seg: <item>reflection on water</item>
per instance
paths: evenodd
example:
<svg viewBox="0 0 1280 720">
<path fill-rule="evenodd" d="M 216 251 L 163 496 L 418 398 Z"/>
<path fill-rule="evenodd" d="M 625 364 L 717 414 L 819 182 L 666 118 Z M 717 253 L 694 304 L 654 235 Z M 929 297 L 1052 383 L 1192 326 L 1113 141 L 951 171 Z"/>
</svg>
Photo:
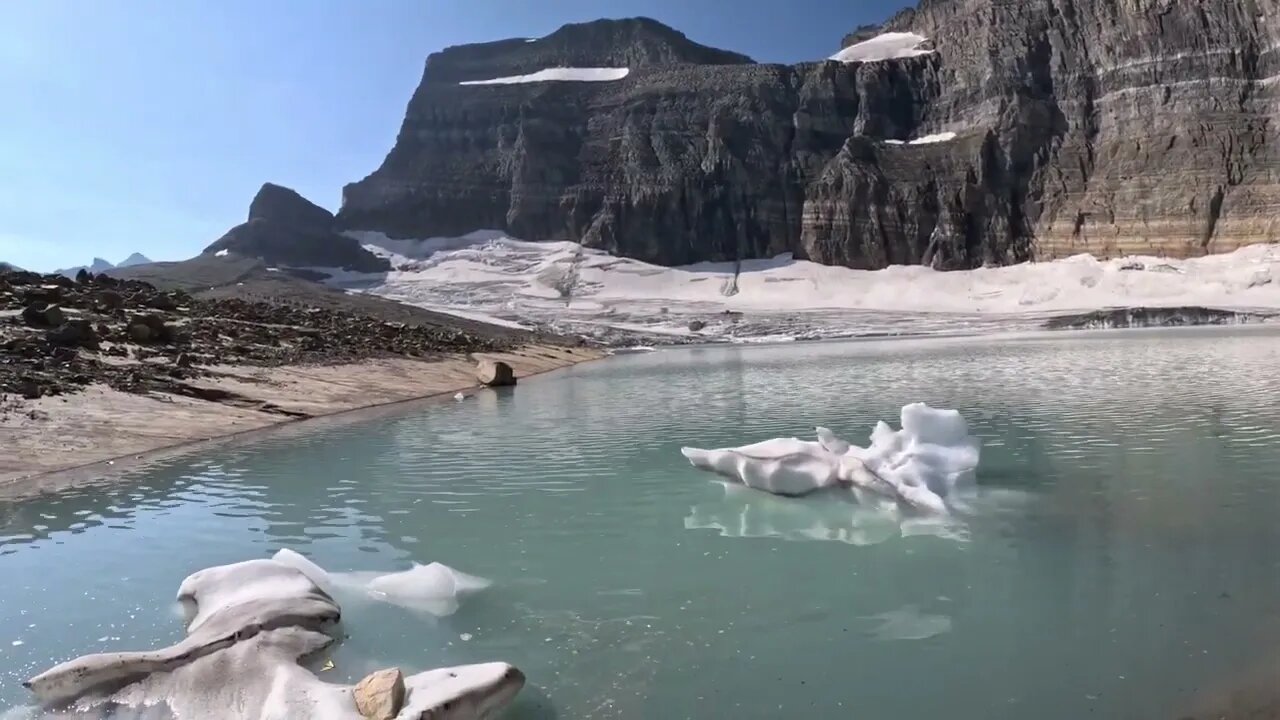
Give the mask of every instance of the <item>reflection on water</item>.
<svg viewBox="0 0 1280 720">
<path fill-rule="evenodd" d="M 1275 469 L 1280 463 L 1280 337 L 1272 330 L 1062 335 L 1055 338 L 803 345 L 769 348 L 694 348 L 627 356 L 410 414 L 166 460 L 113 484 L 75 488 L 33 501 L 0 504 L 0 707 L 27 699 L 18 681 L 77 653 L 150 647 L 182 636 L 171 598 L 181 578 L 198 568 L 296 549 L 332 571 L 396 572 L 435 561 L 495 581 L 447 617 L 435 618 L 387 603 L 353 602 L 343 610 L 349 636 L 333 654 L 333 682 L 352 682 L 376 667 L 399 665 L 407 671 L 501 658 L 521 666 L 531 683 L 512 717 L 833 717 L 837 716 L 991 718 L 1178 717 L 1280 649 L 1280 530 Z M 722 486 L 687 465 L 679 446 L 729 447 L 764 438 L 807 435 L 817 423 L 853 439 L 915 400 L 960 409 L 984 445 L 978 493 L 952 524 L 925 524 L 827 498 L 783 499 Z M 902 680 L 928 677 L 928 693 Z"/>
</svg>

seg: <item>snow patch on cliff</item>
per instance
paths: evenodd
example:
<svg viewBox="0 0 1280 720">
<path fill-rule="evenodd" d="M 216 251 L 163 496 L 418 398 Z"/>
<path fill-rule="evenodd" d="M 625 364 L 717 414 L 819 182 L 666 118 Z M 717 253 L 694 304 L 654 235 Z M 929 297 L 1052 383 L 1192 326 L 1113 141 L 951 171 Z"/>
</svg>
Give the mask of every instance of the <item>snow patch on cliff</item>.
<svg viewBox="0 0 1280 720">
<path fill-rule="evenodd" d="M 1197 306 L 1242 310 L 1280 309 L 1280 245 L 1252 245 L 1231 253 L 1186 260 L 1139 257 L 1099 260 L 1085 254 L 1050 262 L 943 272 L 920 266 L 898 266 L 872 271 L 822 265 L 782 255 L 771 259 L 661 267 L 565 242 L 524 242 L 495 231 L 480 231 L 456 238 L 396 240 L 374 232 L 348 232 L 376 254 L 389 258 L 394 270 L 383 275 L 332 271 L 333 285 L 468 317 L 605 337 L 647 335 L 654 341 L 709 340 L 742 342 L 910 334 L 965 334 L 1041 328 L 1049 316 L 1108 308 Z"/>
<path fill-rule="evenodd" d="M 922 47 L 929 40 L 925 36 L 908 32 L 890 32 L 847 47 L 833 55 L 828 59 L 840 62 L 873 62 L 894 59 L 910 58 L 933 53 L 933 49 Z"/>
<path fill-rule="evenodd" d="M 957 137 L 956 133 L 952 132 L 944 132 L 924 136 L 908 141 L 898 140 L 894 139 L 884 140 L 884 144 L 899 145 L 918 145 L 933 144 L 951 141 Z"/>
<path fill-rule="evenodd" d="M 629 68 L 566 68 L 550 68 L 526 75 L 502 77 L 487 80 L 465 81 L 457 83 L 462 86 L 521 84 L 554 81 L 600 82 L 621 80 L 629 74 Z"/>
</svg>

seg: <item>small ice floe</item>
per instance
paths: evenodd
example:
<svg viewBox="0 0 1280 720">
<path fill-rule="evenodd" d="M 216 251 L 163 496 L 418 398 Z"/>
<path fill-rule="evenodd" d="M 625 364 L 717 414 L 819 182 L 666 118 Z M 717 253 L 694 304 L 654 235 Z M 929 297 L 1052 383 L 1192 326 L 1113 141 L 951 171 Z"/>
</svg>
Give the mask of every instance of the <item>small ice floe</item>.
<svg viewBox="0 0 1280 720">
<path fill-rule="evenodd" d="M 327 592 L 347 590 L 386 603 L 439 616 L 446 616 L 455 613 L 462 599 L 488 587 L 491 583 L 486 579 L 469 575 L 437 562 L 426 565 L 415 564 L 411 569 L 395 573 L 361 572 L 329 572 L 295 551 L 285 548 L 272 556 L 274 561 L 297 569 Z"/>
<path fill-rule="evenodd" d="M 796 497 L 827 490 L 847 491 L 866 504 L 888 501 L 915 513 L 946 515 L 949 511 L 949 500 L 957 488 L 973 485 L 980 454 L 980 442 L 969 434 L 965 421 L 956 410 L 939 410 L 919 402 L 901 408 L 901 429 L 895 431 L 882 421 L 873 429 L 868 448 L 853 446 L 825 428 L 816 428 L 817 441 L 781 438 L 735 448 L 708 450 L 686 447 L 681 451 L 694 467 L 715 473 L 735 483 L 777 495 Z"/>
<path fill-rule="evenodd" d="M 460 402 L 466 400 L 467 396 L 463 392 L 459 392 L 454 395 L 454 400 Z"/>
</svg>

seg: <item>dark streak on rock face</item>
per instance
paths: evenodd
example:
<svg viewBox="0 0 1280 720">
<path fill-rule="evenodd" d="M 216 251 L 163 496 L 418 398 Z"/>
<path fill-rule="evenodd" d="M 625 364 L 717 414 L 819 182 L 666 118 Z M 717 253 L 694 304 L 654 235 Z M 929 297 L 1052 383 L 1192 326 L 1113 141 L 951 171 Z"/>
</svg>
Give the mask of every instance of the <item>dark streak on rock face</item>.
<svg viewBox="0 0 1280 720">
<path fill-rule="evenodd" d="M 1088 252 L 1103 256 L 1139 252 L 1187 257 L 1273 239 L 1269 209 L 1280 204 L 1280 188 L 1271 180 L 1280 150 L 1267 141 L 1280 98 L 1270 78 L 1280 73 L 1280 2 L 1269 0 L 1204 4 L 1169 0 L 926 0 L 878 28 L 861 28 L 845 41 L 858 42 L 884 31 L 914 31 L 931 39 L 935 55 L 863 64 L 816 62 L 789 66 L 752 64 L 746 58 L 699 45 L 651 20 L 623 20 L 571 25 L 533 43 L 518 39 L 447 49 L 430 57 L 393 149 L 373 175 L 346 187 L 338 225 L 409 237 L 462 234 L 480 228 L 501 229 L 528 240 L 571 240 L 660 264 L 767 257 L 784 251 L 821 262 L 868 269 L 913 262 L 950 270 Z M 520 74 L 557 66 L 628 66 L 631 74 L 619 81 L 460 87 L 457 82 Z M 884 139 L 906 140 L 944 130 L 958 132 L 958 140 L 930 145 L 890 145 Z"/>
</svg>

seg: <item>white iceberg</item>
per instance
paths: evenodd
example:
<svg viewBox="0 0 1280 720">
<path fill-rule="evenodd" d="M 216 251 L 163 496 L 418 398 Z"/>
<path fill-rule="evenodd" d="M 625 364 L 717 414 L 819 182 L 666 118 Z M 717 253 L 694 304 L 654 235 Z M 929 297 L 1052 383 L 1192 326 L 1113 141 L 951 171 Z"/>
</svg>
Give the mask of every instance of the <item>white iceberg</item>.
<svg viewBox="0 0 1280 720">
<path fill-rule="evenodd" d="M 272 560 L 296 569 L 331 595 L 340 590 L 349 590 L 391 604 L 441 617 L 451 615 L 458 609 L 460 600 L 490 586 L 490 580 L 463 573 L 443 564 L 435 562 L 425 565 L 416 564 L 409 570 L 393 573 L 361 572 L 330 573 L 297 552 L 286 548 L 276 553 Z"/>
<path fill-rule="evenodd" d="M 298 663 L 329 646 L 341 614 L 338 604 L 304 570 L 274 560 L 260 559 L 202 570 L 184 580 L 177 596 L 192 610 L 187 637 L 172 646 L 155 651 L 93 654 L 63 663 L 24 683 L 46 707 L 82 712 L 105 708 L 112 717 L 153 717 L 155 707 L 183 720 L 285 720 L 304 717 L 319 720 L 361 720 L 350 686 L 326 683 Z M 405 677 L 406 696 L 397 720 L 420 720 L 445 717 L 469 720 L 486 719 L 511 701 L 524 684 L 524 674 L 509 664 L 498 662 L 433 670 Z"/>
<path fill-rule="evenodd" d="M 741 447 L 712 450 L 683 447 L 682 452 L 694 467 L 721 475 L 731 481 L 772 494 L 797 497 L 828 489 L 846 489 L 865 502 L 890 500 L 902 509 L 940 515 L 949 513 L 948 499 L 957 488 L 972 485 L 980 456 L 980 442 L 969 434 L 966 423 L 957 410 L 939 410 L 919 402 L 901 408 L 901 429 L 896 431 L 881 421 L 872 432 L 869 447 L 861 448 L 842 440 L 826 428 L 817 428 L 817 442 L 789 438 L 771 440 Z"/>
<path fill-rule="evenodd" d="M 922 46 L 929 41 L 925 36 L 909 32 L 889 32 L 847 47 L 833 55 L 828 59 L 840 62 L 873 62 L 894 59 L 910 58 L 933 53 L 932 49 Z"/>
</svg>

